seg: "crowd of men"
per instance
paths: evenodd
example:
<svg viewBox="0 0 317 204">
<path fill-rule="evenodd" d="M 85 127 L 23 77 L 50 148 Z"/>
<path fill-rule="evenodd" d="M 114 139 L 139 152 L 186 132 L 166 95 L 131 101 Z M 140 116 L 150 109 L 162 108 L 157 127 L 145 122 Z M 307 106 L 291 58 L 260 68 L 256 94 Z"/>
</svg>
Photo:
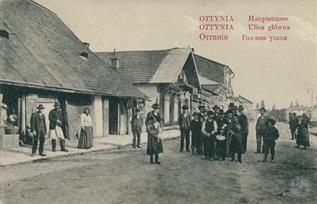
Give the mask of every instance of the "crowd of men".
<svg viewBox="0 0 317 204">
<path fill-rule="evenodd" d="M 178 122 L 180 130 L 180 152 L 191 152 L 192 155 L 202 155 L 203 159 L 208 160 L 226 160 L 227 156 L 234 162 L 236 154 L 239 162 L 242 163 L 242 156 L 247 150 L 247 140 L 249 132 L 249 121 L 244 112 L 244 107 L 241 105 L 237 106 L 233 103 L 230 103 L 226 112 L 216 104 L 212 109 L 207 109 L 206 105 L 198 105 L 199 112 L 195 112 L 190 116 L 188 105 L 182 105 L 182 113 L 179 115 Z M 271 162 L 274 162 L 276 140 L 279 138 L 279 133 L 275 126 L 275 120 L 267 116 L 265 108 L 259 108 L 260 116 L 257 120 L 256 127 L 256 154 L 264 154 L 263 162 L 266 162 L 269 154 L 271 155 Z M 159 111 L 159 104 L 156 103 L 152 105 L 153 111 L 149 112 L 145 120 L 146 128 L 148 135 L 147 153 L 150 157 L 151 164 L 159 164 L 158 158 L 158 154 L 163 151 L 163 147 L 162 142 L 159 136 L 160 132 L 160 125 L 162 121 Z M 143 121 L 138 108 L 132 118 L 133 148 L 140 148 L 140 134 Z M 152 160 L 155 155 L 155 162 Z"/>
<path fill-rule="evenodd" d="M 194 112 L 192 120 L 188 112 L 188 106 L 184 105 L 182 107 L 182 112 L 179 117 L 178 121 L 181 135 L 180 138 L 180 152 L 184 152 L 184 145 L 187 152 L 191 152 L 194 155 L 203 155 L 203 158 L 207 160 L 225 160 L 226 156 L 231 156 L 233 162 L 235 159 L 235 154 L 238 154 L 238 162 L 242 162 L 241 155 L 247 151 L 247 141 L 249 126 L 248 119 L 244 112 L 243 105 L 237 106 L 233 103 L 230 103 L 227 111 L 226 112 L 218 106 L 216 104 L 210 111 L 203 105 L 198 106 L 200 112 Z M 189 149 L 190 143 L 190 134 L 191 136 L 191 150 Z"/>
</svg>

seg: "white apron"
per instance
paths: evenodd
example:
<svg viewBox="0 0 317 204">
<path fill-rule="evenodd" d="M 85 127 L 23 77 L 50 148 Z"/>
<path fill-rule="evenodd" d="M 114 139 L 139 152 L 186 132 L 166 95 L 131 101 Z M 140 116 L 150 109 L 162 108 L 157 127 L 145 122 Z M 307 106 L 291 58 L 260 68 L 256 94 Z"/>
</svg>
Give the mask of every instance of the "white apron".
<svg viewBox="0 0 317 204">
<path fill-rule="evenodd" d="M 65 139 L 64 136 L 62 129 L 60 126 L 56 126 L 55 129 L 49 130 L 49 138 L 51 138 L 53 140 L 61 139 Z"/>
</svg>

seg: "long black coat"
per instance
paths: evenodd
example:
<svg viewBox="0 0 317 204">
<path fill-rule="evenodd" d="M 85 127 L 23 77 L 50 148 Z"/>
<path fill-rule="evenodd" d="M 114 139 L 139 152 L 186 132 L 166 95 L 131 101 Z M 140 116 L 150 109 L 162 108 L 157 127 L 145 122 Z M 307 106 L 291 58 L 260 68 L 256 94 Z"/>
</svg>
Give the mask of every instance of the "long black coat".
<svg viewBox="0 0 317 204">
<path fill-rule="evenodd" d="M 243 151 L 242 139 L 241 132 L 241 127 L 239 123 L 233 123 L 230 132 L 231 136 L 230 147 L 230 151 L 233 153 L 242 153 Z"/>
<path fill-rule="evenodd" d="M 50 130 L 55 129 L 55 128 L 57 124 L 57 120 L 61 121 L 61 123 L 63 118 L 62 111 L 60 110 L 52 109 L 49 113 L 49 119 L 50 123 L 49 124 L 49 128 Z"/>
</svg>

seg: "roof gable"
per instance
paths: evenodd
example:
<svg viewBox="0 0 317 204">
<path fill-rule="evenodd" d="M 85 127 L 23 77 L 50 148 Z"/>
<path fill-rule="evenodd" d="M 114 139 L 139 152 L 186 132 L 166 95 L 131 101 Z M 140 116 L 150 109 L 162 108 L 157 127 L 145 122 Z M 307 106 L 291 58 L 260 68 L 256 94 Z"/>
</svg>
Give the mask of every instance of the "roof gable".
<svg viewBox="0 0 317 204">
<path fill-rule="evenodd" d="M 7 81 L 25 84 L 27 85 L 31 84 L 37 87 L 54 87 L 63 90 L 70 90 L 75 92 L 126 97 L 132 96 L 137 97 L 144 97 L 144 94 L 137 89 L 118 74 L 106 67 L 103 62 L 80 41 L 73 33 L 54 13 L 30 0 L 5 0 L 1 2 L 0 7 L 2 26 L 14 33 L 8 40 L 4 39 L 0 39 L 1 46 L 5 48 L 0 53 L 0 63 L 6 67 L 0 70 L 5 71 L 0 81 Z M 88 53 L 88 60 L 79 56 L 84 51 Z M 9 74 L 8 70 L 12 70 L 15 74 Z"/>
<path fill-rule="evenodd" d="M 190 49 L 171 49 L 168 54 L 163 60 L 155 73 L 149 83 L 171 83 L 175 82 L 175 81 L 183 68 L 191 52 Z"/>
<path fill-rule="evenodd" d="M 174 49 L 160 50 L 138 51 L 120 51 L 115 53 L 115 55 L 120 61 L 120 68 L 116 71 L 123 75 L 134 83 L 174 83 L 183 69 L 184 68 L 187 76 L 188 82 L 195 85 L 196 87 L 200 87 L 199 79 L 197 75 L 195 60 L 193 58 L 192 52 L 190 48 L 172 48 Z M 97 52 L 98 57 L 104 61 L 109 66 L 111 66 L 111 58 L 114 56 L 114 52 Z"/>
<path fill-rule="evenodd" d="M 225 79 L 225 70 L 227 66 L 211 60 L 203 57 L 196 54 L 194 54 L 194 56 L 197 66 L 198 71 L 200 75 L 218 83 L 224 83 Z"/>
</svg>

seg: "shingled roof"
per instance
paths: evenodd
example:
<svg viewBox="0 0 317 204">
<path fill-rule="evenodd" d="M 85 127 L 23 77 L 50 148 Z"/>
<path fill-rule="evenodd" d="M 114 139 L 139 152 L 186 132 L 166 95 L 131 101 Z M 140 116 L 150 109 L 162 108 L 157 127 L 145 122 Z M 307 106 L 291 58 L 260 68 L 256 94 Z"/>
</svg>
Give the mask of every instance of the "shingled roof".
<svg viewBox="0 0 317 204">
<path fill-rule="evenodd" d="M 228 66 L 214 61 L 198 55 L 196 54 L 194 54 L 194 56 L 198 71 L 200 75 L 209 79 L 210 80 L 220 83 L 224 83 L 225 72 L 225 68 L 228 68 Z"/>
<path fill-rule="evenodd" d="M 130 80 L 134 83 L 155 83 L 153 84 L 162 83 L 174 83 L 176 80 L 179 74 L 184 67 L 186 63 L 194 65 L 194 61 L 190 59 L 193 57 L 191 48 L 171 48 L 173 49 L 159 50 L 137 51 L 123 51 L 115 52 L 115 55 L 120 62 L 120 68 L 116 71 L 122 74 L 126 78 Z M 97 52 L 98 57 L 104 61 L 109 66 L 111 66 L 111 58 L 114 57 L 114 52 Z M 200 87 L 199 78 L 196 71 L 192 70 L 187 70 L 191 75 L 191 83 L 196 83 L 197 87 Z M 196 65 L 194 69 L 196 70 Z"/>
<path fill-rule="evenodd" d="M 73 32 L 66 26 L 56 14 L 36 3 L 30 0 L 4 0 L 0 2 L 0 30 L 5 30 L 10 33 L 9 39 L 0 36 L 0 44 L 1 48 L 0 55 L 0 83 L 10 84 L 45 89 L 51 89 L 69 92 L 93 94 L 107 96 L 130 97 L 138 97 L 142 98 L 146 97 L 143 93 L 127 82 L 124 78 L 107 66 L 75 36 Z M 88 59 L 79 55 L 84 52 L 88 53 Z"/>
</svg>

